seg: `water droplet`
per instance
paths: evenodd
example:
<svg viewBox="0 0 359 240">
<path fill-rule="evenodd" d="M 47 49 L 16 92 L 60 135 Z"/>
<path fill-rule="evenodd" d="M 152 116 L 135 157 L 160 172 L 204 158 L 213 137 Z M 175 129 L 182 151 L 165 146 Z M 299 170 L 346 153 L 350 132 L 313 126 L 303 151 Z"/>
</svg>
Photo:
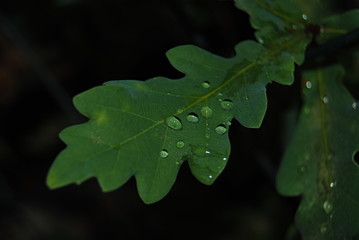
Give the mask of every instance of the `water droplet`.
<svg viewBox="0 0 359 240">
<path fill-rule="evenodd" d="M 324 104 L 327 104 L 329 102 L 329 98 L 327 96 L 323 96 L 322 100 Z"/>
<path fill-rule="evenodd" d="M 334 188 L 336 186 L 336 182 L 332 182 L 329 184 L 330 188 Z"/>
<path fill-rule="evenodd" d="M 212 179 L 214 177 L 211 175 L 209 175 L 209 178 Z"/>
<path fill-rule="evenodd" d="M 212 116 L 213 112 L 213 111 L 210 107 L 206 106 L 204 106 L 203 108 L 202 106 L 201 112 L 202 116 L 206 118 L 210 118 Z"/>
<path fill-rule="evenodd" d="M 306 14 L 302 14 L 302 18 L 305 20 L 308 20 L 308 16 Z"/>
<path fill-rule="evenodd" d="M 320 229 L 320 231 L 323 235 L 327 230 L 327 227 L 326 226 L 322 226 Z"/>
<path fill-rule="evenodd" d="M 261 44 L 265 43 L 263 42 L 265 41 L 261 38 L 258 38 L 258 42 Z"/>
<path fill-rule="evenodd" d="M 229 159 L 225 157 L 221 160 L 226 161 Z"/>
<path fill-rule="evenodd" d="M 179 130 L 182 129 L 182 125 L 181 121 L 177 118 L 173 116 L 169 116 L 171 117 L 166 118 L 166 122 L 167 126 L 175 130 Z"/>
<path fill-rule="evenodd" d="M 206 131 L 205 136 L 206 138 L 210 138 L 210 134 L 209 131 Z"/>
<path fill-rule="evenodd" d="M 330 214 L 333 208 L 332 204 L 327 200 L 323 203 L 323 210 L 328 214 Z"/>
<path fill-rule="evenodd" d="M 210 83 L 207 81 L 206 81 L 202 83 L 202 87 L 205 88 L 209 88 L 210 87 Z"/>
<path fill-rule="evenodd" d="M 194 113 L 189 113 L 191 114 L 188 114 L 186 118 L 189 122 L 196 123 L 199 121 L 198 115 Z"/>
<path fill-rule="evenodd" d="M 301 165 L 297 167 L 299 168 L 297 169 L 299 173 L 303 173 L 306 172 L 307 168 L 305 165 Z"/>
<path fill-rule="evenodd" d="M 226 126 L 230 126 L 232 124 L 231 121 L 227 121 L 224 123 Z"/>
<path fill-rule="evenodd" d="M 305 84 L 307 89 L 311 89 L 312 87 L 312 83 L 310 81 L 306 81 L 306 83 Z"/>
<path fill-rule="evenodd" d="M 352 105 L 352 107 L 355 111 L 357 108 L 357 104 L 358 106 L 357 102 L 353 102 Z"/>
<path fill-rule="evenodd" d="M 185 145 L 184 141 L 178 141 L 176 144 L 177 147 L 179 148 L 183 148 Z"/>
<path fill-rule="evenodd" d="M 227 130 L 225 126 L 221 125 L 218 125 L 215 129 L 216 133 L 220 135 L 221 135 L 225 134 Z"/>
<path fill-rule="evenodd" d="M 205 154 L 211 154 L 211 152 L 207 150 L 206 149 Z"/>
<path fill-rule="evenodd" d="M 165 158 L 169 155 L 167 151 L 168 150 L 161 150 L 159 154 L 159 155 L 161 158 Z"/>
<path fill-rule="evenodd" d="M 231 100 L 223 100 L 222 102 L 221 100 L 221 104 L 220 102 L 222 108 L 225 110 L 230 110 L 232 109 L 234 104 L 233 103 Z"/>
<path fill-rule="evenodd" d="M 246 95 L 244 98 L 245 101 L 248 101 L 249 99 L 248 95 L 247 97 Z"/>
</svg>

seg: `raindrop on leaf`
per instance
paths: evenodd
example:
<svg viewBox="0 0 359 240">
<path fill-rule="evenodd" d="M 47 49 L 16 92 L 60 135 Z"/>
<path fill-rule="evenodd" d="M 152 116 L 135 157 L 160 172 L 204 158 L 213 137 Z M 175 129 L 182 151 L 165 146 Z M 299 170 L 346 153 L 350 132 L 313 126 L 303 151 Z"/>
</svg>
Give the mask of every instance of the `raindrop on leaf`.
<svg viewBox="0 0 359 240">
<path fill-rule="evenodd" d="M 330 214 L 333 208 L 332 204 L 327 200 L 323 203 L 323 210 L 328 214 Z"/>
<path fill-rule="evenodd" d="M 183 148 L 185 145 L 184 141 L 178 141 L 176 144 L 177 147 L 179 148 Z"/>
<path fill-rule="evenodd" d="M 222 108 L 225 110 L 230 110 L 232 109 L 234 104 L 233 103 L 231 100 L 223 100 L 222 102 L 221 100 L 221 104 L 220 102 Z"/>
<path fill-rule="evenodd" d="M 202 87 L 205 88 L 209 88 L 210 87 L 210 83 L 207 81 L 206 81 L 202 83 Z"/>
<path fill-rule="evenodd" d="M 221 135 L 225 134 L 227 130 L 225 126 L 221 125 L 220 125 L 216 127 L 215 130 L 217 134 Z"/>
<path fill-rule="evenodd" d="M 167 151 L 168 150 L 161 150 L 159 154 L 159 155 L 161 158 L 165 158 L 169 155 Z"/>
<path fill-rule="evenodd" d="M 324 104 L 327 104 L 329 102 L 329 98 L 327 96 L 323 96 L 322 100 Z"/>
<path fill-rule="evenodd" d="M 352 107 L 355 111 L 357 108 L 357 104 L 358 106 L 357 102 L 353 102 L 352 105 Z"/>
<path fill-rule="evenodd" d="M 312 87 L 312 83 L 310 81 L 306 81 L 306 83 L 305 84 L 307 89 L 311 89 Z"/>
<path fill-rule="evenodd" d="M 198 115 L 194 113 L 189 113 L 191 114 L 188 114 L 186 118 L 187 120 L 188 121 L 193 123 L 197 123 L 199 120 Z"/>
<path fill-rule="evenodd" d="M 202 116 L 206 118 L 210 118 L 212 116 L 213 112 L 213 111 L 210 107 L 206 106 L 204 106 L 203 108 L 202 106 L 201 112 Z"/>
<path fill-rule="evenodd" d="M 166 118 L 166 122 L 167 126 L 175 130 L 179 130 L 182 129 L 182 125 L 181 121 L 177 118 L 173 116 Z"/>
</svg>

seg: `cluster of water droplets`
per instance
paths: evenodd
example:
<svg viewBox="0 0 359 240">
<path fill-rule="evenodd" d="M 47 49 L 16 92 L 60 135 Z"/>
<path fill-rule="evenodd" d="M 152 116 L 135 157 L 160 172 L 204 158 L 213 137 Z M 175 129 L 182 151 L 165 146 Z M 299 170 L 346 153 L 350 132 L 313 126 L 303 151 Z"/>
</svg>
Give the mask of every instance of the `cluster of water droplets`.
<svg viewBox="0 0 359 240">
<path fill-rule="evenodd" d="M 214 113 L 212 107 L 206 105 L 200 108 L 199 113 L 192 112 L 188 113 L 185 117 L 185 121 L 191 124 L 196 124 L 200 122 L 202 117 L 203 120 L 210 119 Z M 209 129 L 207 121 L 206 122 L 207 127 L 205 137 L 209 138 L 212 131 L 216 134 L 221 135 L 226 134 L 231 123 L 229 120 L 219 124 L 213 129 Z M 170 129 L 178 131 L 183 129 L 183 122 L 179 117 L 175 116 L 170 116 L 165 119 L 166 124 Z M 219 92 L 217 95 L 217 99 L 221 108 L 225 111 L 229 111 L 233 109 L 234 103 L 229 99 L 223 99 L 223 93 Z M 204 148 L 199 150 L 194 150 L 194 154 L 204 155 L 202 157 L 207 155 L 211 155 L 211 151 Z M 162 149 L 159 153 L 159 158 L 166 158 L 170 155 L 167 149 Z M 185 141 L 181 140 L 176 142 L 176 147 L 179 149 L 183 149 L 186 145 Z M 200 86 L 205 89 L 210 89 L 211 85 L 209 81 L 204 81 Z M 179 109 L 177 113 L 181 113 L 185 110 Z M 227 161 L 227 157 L 223 157 L 223 161 Z M 175 162 L 179 165 L 183 160 Z M 208 178 L 211 179 L 213 178 L 213 175 L 209 175 Z"/>
</svg>

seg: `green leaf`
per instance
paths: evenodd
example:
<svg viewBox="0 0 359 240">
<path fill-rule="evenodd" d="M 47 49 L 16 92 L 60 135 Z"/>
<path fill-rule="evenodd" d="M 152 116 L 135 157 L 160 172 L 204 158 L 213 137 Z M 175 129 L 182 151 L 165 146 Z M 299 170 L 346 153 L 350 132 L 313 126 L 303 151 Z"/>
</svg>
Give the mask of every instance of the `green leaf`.
<svg viewBox="0 0 359 240">
<path fill-rule="evenodd" d="M 50 188 L 56 188 L 72 183 L 80 183 L 91 177 L 96 177 L 104 191 L 110 191 L 123 185 L 131 176 L 135 177 L 140 196 L 147 204 L 157 201 L 167 194 L 173 184 L 182 163 L 187 160 L 194 176 L 204 184 L 212 184 L 225 167 L 230 151 L 228 136 L 229 127 L 233 118 L 237 119 L 242 125 L 252 128 L 260 127 L 267 107 L 266 84 L 272 81 L 288 85 L 293 82 L 294 56 L 299 54 L 298 49 L 307 44 L 311 38 L 301 32 L 294 32 L 284 40 L 278 38 L 279 44 L 269 49 L 262 45 L 252 41 L 245 41 L 236 46 L 236 56 L 228 59 L 214 55 L 194 46 L 182 46 L 169 50 L 167 55 L 172 65 L 186 76 L 181 79 L 173 80 L 161 77 L 154 78 L 144 82 L 131 80 L 106 82 L 105 86 L 96 87 L 75 97 L 74 102 L 77 109 L 91 120 L 87 123 L 67 128 L 59 136 L 68 146 L 57 158 L 50 170 L 47 181 Z"/>
<path fill-rule="evenodd" d="M 286 152 L 277 177 L 277 187 L 280 193 L 289 196 L 295 196 L 302 195 L 302 200 L 296 215 L 296 222 L 305 239 L 355 239 L 359 237 L 359 183 L 359 164 L 354 160 L 354 156 L 359 150 L 359 104 L 350 94 L 343 85 L 341 81 L 343 73 L 342 67 L 336 66 L 331 66 L 322 69 L 318 69 L 304 73 L 304 80 L 307 87 L 304 91 L 305 101 L 293 138 Z"/>
<path fill-rule="evenodd" d="M 322 43 L 328 40 L 339 36 L 343 34 L 345 34 L 359 27 L 359 9 L 355 9 L 350 11 L 349 11 L 342 14 L 332 16 L 325 19 L 320 22 L 321 25 L 323 29 L 322 28 L 322 33 L 317 39 L 318 43 Z"/>
<path fill-rule="evenodd" d="M 253 28 L 258 30 L 255 34 L 257 40 L 268 48 L 275 48 L 275 46 L 287 44 L 290 40 L 295 41 L 292 35 L 305 34 L 305 29 L 308 22 L 308 16 L 304 14 L 300 7 L 304 4 L 300 4 L 293 0 L 279 0 L 275 1 L 265 0 L 235 0 L 236 6 L 246 12 L 250 15 L 250 22 Z M 304 60 L 304 56 L 303 54 L 307 45 L 307 41 L 302 41 L 301 44 L 296 44 L 295 48 L 291 48 L 291 53 L 294 58 L 296 63 L 301 64 Z M 307 37 L 309 38 L 309 33 Z"/>
</svg>

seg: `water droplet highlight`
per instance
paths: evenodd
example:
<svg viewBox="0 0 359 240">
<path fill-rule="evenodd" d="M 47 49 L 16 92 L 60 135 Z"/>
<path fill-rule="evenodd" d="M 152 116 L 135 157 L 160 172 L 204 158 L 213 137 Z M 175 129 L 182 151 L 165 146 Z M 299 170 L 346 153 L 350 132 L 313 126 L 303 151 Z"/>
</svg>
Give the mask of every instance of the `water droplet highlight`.
<svg viewBox="0 0 359 240">
<path fill-rule="evenodd" d="M 213 111 L 210 107 L 206 106 L 204 106 L 203 108 L 202 106 L 201 112 L 202 116 L 206 118 L 210 118 L 212 116 L 213 112 Z"/>
<path fill-rule="evenodd" d="M 188 114 L 186 118 L 187 120 L 188 121 L 193 123 L 197 123 L 199 120 L 198 115 L 194 113 L 189 113 L 191 114 Z"/>
<path fill-rule="evenodd" d="M 306 14 L 302 14 L 302 18 L 305 20 L 308 20 L 308 16 Z"/>
<path fill-rule="evenodd" d="M 176 144 L 177 147 L 179 148 L 183 148 L 185 145 L 184 141 L 178 141 Z"/>
<path fill-rule="evenodd" d="M 311 89 L 312 87 L 312 83 L 310 81 L 306 81 L 305 85 L 307 89 Z"/>
<path fill-rule="evenodd" d="M 227 126 L 231 126 L 232 122 L 231 124 L 231 121 L 226 121 L 224 124 Z"/>
<path fill-rule="evenodd" d="M 207 81 L 206 81 L 202 83 L 202 87 L 205 88 L 209 88 L 210 87 L 210 83 Z"/>
<path fill-rule="evenodd" d="M 222 102 L 221 100 L 221 104 L 220 102 L 222 108 L 225 110 L 230 110 L 232 109 L 234 104 L 233 103 L 231 100 L 223 100 Z"/>
<path fill-rule="evenodd" d="M 327 200 L 323 203 L 323 210 L 328 214 L 330 214 L 333 208 L 332 204 Z"/>
<path fill-rule="evenodd" d="M 221 135 L 225 134 L 227 130 L 225 126 L 221 125 L 220 125 L 216 127 L 215 130 L 217 134 Z"/>
<path fill-rule="evenodd" d="M 182 129 L 182 125 L 181 121 L 177 118 L 173 116 L 166 118 L 166 122 L 167 126 L 175 130 L 179 130 Z"/>
<path fill-rule="evenodd" d="M 327 96 L 323 96 L 322 100 L 324 104 L 327 104 L 329 102 L 329 98 Z"/>
<path fill-rule="evenodd" d="M 300 167 L 299 165 L 297 169 L 299 173 L 303 173 L 306 172 L 307 168 L 305 165 L 300 165 Z"/>
<path fill-rule="evenodd" d="M 352 104 L 352 108 L 355 110 L 356 110 L 358 106 L 356 105 L 358 105 L 357 102 L 353 102 Z"/>
<path fill-rule="evenodd" d="M 336 182 L 332 182 L 329 184 L 330 188 L 334 188 L 336 186 Z"/>
<path fill-rule="evenodd" d="M 229 159 L 225 157 L 221 160 L 226 161 Z"/>
<path fill-rule="evenodd" d="M 161 158 L 165 158 L 169 155 L 167 151 L 165 150 L 161 150 L 159 154 L 159 155 Z"/>
<path fill-rule="evenodd" d="M 209 178 L 212 179 L 214 177 L 211 175 L 209 175 Z"/>
</svg>

